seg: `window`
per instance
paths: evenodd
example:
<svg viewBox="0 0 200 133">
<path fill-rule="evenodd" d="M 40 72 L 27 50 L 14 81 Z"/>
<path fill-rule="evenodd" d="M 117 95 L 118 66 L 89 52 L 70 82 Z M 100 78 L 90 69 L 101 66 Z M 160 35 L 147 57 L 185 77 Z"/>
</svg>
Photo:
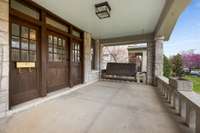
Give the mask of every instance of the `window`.
<svg viewBox="0 0 200 133">
<path fill-rule="evenodd" d="M 35 19 L 39 20 L 40 16 L 39 12 L 37 12 L 37 11 L 30 8 L 26 6 L 15 0 L 11 0 L 11 8 L 12 8 L 21 12 L 29 16 L 34 18 Z"/>
<path fill-rule="evenodd" d="M 66 40 L 56 36 L 50 35 L 48 37 L 48 61 L 51 62 L 65 62 L 66 58 Z"/>
<path fill-rule="evenodd" d="M 91 46 L 91 69 L 94 70 L 95 70 L 95 58 L 96 52 L 95 48 L 96 50 L 95 43 L 95 42 L 92 38 L 92 40 L 91 43 L 92 41 Z"/>
<path fill-rule="evenodd" d="M 81 38 L 81 34 L 77 31 L 76 30 L 72 30 L 72 35 L 77 36 L 75 37 Z"/>
<path fill-rule="evenodd" d="M 48 17 L 46 17 L 46 23 L 52 26 L 65 32 L 69 32 L 69 28 L 65 25 L 63 25 L 63 24 L 56 21 Z"/>
<path fill-rule="evenodd" d="M 37 60 L 36 57 L 36 49 L 37 41 L 36 34 L 36 30 L 25 26 L 23 26 L 13 23 L 12 26 L 11 46 L 11 60 L 14 61 L 27 61 L 35 62 Z"/>
<path fill-rule="evenodd" d="M 73 42 L 72 49 L 72 62 L 76 63 L 80 63 L 80 43 L 76 42 Z"/>
</svg>

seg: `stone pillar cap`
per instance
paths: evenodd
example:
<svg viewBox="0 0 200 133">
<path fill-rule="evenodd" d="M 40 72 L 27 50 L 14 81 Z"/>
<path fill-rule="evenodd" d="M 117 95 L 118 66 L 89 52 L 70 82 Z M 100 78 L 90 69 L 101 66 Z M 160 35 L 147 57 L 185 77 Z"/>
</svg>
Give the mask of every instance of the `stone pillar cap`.
<svg viewBox="0 0 200 133">
<path fill-rule="evenodd" d="M 153 39 L 157 40 L 164 40 L 165 39 L 164 36 L 158 36 Z"/>
</svg>

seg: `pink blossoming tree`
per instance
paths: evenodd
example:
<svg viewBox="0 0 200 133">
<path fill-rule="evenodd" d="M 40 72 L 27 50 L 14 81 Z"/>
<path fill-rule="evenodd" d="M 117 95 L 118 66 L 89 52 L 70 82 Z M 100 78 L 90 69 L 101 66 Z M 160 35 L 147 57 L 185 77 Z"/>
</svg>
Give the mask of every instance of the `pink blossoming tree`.
<svg viewBox="0 0 200 133">
<path fill-rule="evenodd" d="M 200 68 L 200 54 L 198 54 L 194 53 L 194 50 L 189 50 L 191 51 L 182 52 L 182 55 L 184 67 L 191 68 Z"/>
</svg>

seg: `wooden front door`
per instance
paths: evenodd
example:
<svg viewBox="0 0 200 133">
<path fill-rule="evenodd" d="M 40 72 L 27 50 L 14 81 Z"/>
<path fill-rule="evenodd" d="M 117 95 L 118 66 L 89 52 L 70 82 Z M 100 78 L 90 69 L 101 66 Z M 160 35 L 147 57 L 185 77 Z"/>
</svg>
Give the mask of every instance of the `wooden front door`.
<svg viewBox="0 0 200 133">
<path fill-rule="evenodd" d="M 29 24 L 16 19 L 12 20 L 11 18 L 10 29 L 10 80 L 10 106 L 11 106 L 30 100 L 34 98 L 39 97 L 39 79 L 40 63 L 39 40 L 39 31 L 38 27 Z M 35 63 L 35 68 L 18 68 L 17 69 L 16 64 L 20 62 L 20 63 L 24 62 Z"/>
<path fill-rule="evenodd" d="M 81 84 L 82 82 L 82 48 L 83 50 L 81 43 L 79 41 L 72 39 L 71 47 L 72 51 L 70 52 L 72 52 L 71 57 L 71 81 L 72 86 L 75 85 Z"/>
<path fill-rule="evenodd" d="M 69 64 L 69 54 L 68 49 L 69 51 L 69 46 L 68 39 L 65 37 L 59 34 L 52 32 L 48 31 L 47 37 L 48 39 L 48 60 L 47 79 L 47 91 L 50 92 L 69 86 Z"/>
</svg>

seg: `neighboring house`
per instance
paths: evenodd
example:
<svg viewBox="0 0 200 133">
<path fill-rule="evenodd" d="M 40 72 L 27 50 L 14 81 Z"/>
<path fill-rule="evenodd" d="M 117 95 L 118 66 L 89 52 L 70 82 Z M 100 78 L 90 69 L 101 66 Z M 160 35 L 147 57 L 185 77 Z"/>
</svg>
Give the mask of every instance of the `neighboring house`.
<svg viewBox="0 0 200 133">
<path fill-rule="evenodd" d="M 147 70 L 147 46 L 146 44 L 144 45 L 136 45 L 128 46 L 128 54 L 129 62 L 131 63 L 135 63 L 136 65 L 137 71 L 140 72 L 146 72 Z"/>
</svg>

